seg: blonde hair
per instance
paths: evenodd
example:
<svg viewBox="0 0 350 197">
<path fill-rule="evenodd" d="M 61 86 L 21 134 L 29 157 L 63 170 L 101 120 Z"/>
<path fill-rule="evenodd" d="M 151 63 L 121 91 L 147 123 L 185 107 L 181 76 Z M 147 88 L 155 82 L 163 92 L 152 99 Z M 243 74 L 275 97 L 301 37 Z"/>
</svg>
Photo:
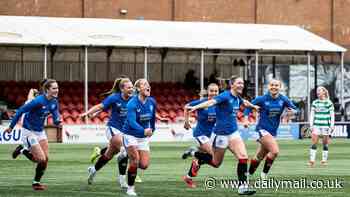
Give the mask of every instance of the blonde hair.
<svg viewBox="0 0 350 197">
<path fill-rule="evenodd" d="M 143 78 L 139 78 L 141 79 L 136 80 L 134 84 L 135 89 L 138 94 L 139 92 L 139 90 L 138 90 L 140 87 L 142 82 L 144 81 L 148 82 L 147 79 Z"/>
<path fill-rule="evenodd" d="M 279 83 L 280 87 L 281 88 L 282 88 L 282 84 L 281 80 L 275 79 L 277 78 L 273 78 L 269 80 L 269 84 L 270 84 L 274 81 L 277 81 Z"/>
<path fill-rule="evenodd" d="M 101 96 L 104 96 L 109 95 L 113 93 L 119 93 L 124 87 L 125 83 L 130 82 L 132 81 L 128 78 L 124 77 L 118 77 L 120 78 L 116 78 L 112 87 L 109 91 L 101 94 Z"/>
<path fill-rule="evenodd" d="M 126 83 L 131 82 L 132 81 L 128 78 L 122 78 L 119 83 L 119 90 L 125 89 L 124 88 Z"/>
<path fill-rule="evenodd" d="M 318 86 L 316 90 L 317 93 L 317 91 L 322 89 L 325 93 L 325 94 L 326 99 L 329 99 L 329 93 L 327 89 L 323 86 Z"/>
</svg>

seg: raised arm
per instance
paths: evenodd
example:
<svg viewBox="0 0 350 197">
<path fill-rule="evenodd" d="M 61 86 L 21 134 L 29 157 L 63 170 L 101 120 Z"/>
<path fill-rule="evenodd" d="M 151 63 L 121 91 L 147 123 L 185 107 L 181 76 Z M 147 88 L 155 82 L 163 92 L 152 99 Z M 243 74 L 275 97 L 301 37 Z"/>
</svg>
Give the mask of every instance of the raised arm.
<svg viewBox="0 0 350 197">
<path fill-rule="evenodd" d="M 260 110 L 260 106 L 262 102 L 263 98 L 262 96 L 259 96 L 257 97 L 250 102 L 246 100 L 244 100 L 244 104 L 246 107 L 244 111 L 244 115 L 246 119 L 252 111 L 252 109 Z"/>
<path fill-rule="evenodd" d="M 286 97 L 285 98 L 285 107 L 289 108 L 288 109 L 293 111 L 293 113 L 299 113 L 299 110 L 294 104 L 291 100 Z"/>
<path fill-rule="evenodd" d="M 104 99 L 101 103 L 96 105 L 91 108 L 86 112 L 81 114 L 80 117 L 82 117 L 82 118 L 86 116 L 91 117 L 95 116 L 100 112 L 103 110 L 106 110 L 111 107 L 112 104 L 116 102 L 117 99 L 118 98 L 112 95 L 109 95 L 108 97 Z"/>
<path fill-rule="evenodd" d="M 92 117 L 90 116 L 94 115 L 99 112 L 103 110 L 104 107 L 102 103 L 98 104 L 89 109 L 88 111 L 81 114 L 80 113 L 80 117 L 84 118 L 84 117 L 88 116 L 86 117 Z"/>
<path fill-rule="evenodd" d="M 287 122 L 290 121 L 293 116 L 298 114 L 299 112 L 299 110 L 289 98 L 285 96 L 283 96 L 284 102 L 284 107 L 287 108 L 287 115 L 285 117 Z"/>
<path fill-rule="evenodd" d="M 38 99 L 35 99 L 33 100 L 19 108 L 16 113 L 10 124 L 8 132 L 10 132 L 15 126 L 22 115 L 23 114 L 30 111 L 35 108 L 39 106 L 40 104 L 40 103 Z M 7 132 L 7 129 L 6 130 Z"/>
<path fill-rule="evenodd" d="M 192 101 L 189 103 L 185 105 L 184 110 L 184 116 L 185 120 L 184 124 L 184 128 L 187 130 L 191 128 L 190 122 L 189 118 L 190 120 L 190 116 L 191 114 L 188 108 L 188 107 L 195 106 L 205 101 L 201 100 L 195 100 L 193 101 Z"/>
<path fill-rule="evenodd" d="M 254 104 L 253 104 L 247 100 L 243 99 L 243 105 L 247 108 L 254 109 L 258 111 L 260 108 L 258 105 Z"/>
<path fill-rule="evenodd" d="M 212 100 L 209 100 L 194 106 L 187 106 L 187 108 L 189 111 L 190 112 L 197 111 L 195 110 L 207 108 L 215 105 L 216 103 L 217 105 L 217 101 L 214 99 L 210 99 Z"/>
</svg>

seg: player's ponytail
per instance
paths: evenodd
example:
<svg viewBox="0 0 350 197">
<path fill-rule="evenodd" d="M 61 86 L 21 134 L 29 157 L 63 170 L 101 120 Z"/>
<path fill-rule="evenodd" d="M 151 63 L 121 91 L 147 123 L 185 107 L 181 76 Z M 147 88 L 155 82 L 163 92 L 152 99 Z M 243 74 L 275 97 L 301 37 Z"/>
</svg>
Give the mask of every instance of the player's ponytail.
<svg viewBox="0 0 350 197">
<path fill-rule="evenodd" d="M 107 96 L 114 93 L 119 93 L 121 90 L 121 85 L 125 83 L 124 79 L 125 80 L 131 81 L 127 78 L 127 77 L 123 75 L 124 76 L 121 76 L 115 79 L 114 83 L 111 89 L 107 92 L 100 94 L 100 96 L 105 97 L 103 96 Z"/>
<path fill-rule="evenodd" d="M 45 78 L 41 80 L 39 84 L 39 91 L 45 92 L 44 88 L 44 84 L 46 83 L 48 79 L 46 78 Z"/>
</svg>

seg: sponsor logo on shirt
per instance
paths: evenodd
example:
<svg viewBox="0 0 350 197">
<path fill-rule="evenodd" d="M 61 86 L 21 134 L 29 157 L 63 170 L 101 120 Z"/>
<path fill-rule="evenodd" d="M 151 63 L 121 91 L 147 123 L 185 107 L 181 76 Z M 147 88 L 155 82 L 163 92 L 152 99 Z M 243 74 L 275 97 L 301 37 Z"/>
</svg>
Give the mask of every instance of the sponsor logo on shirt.
<svg viewBox="0 0 350 197">
<path fill-rule="evenodd" d="M 328 112 L 328 109 L 324 108 L 316 108 L 315 111 L 318 112 Z"/>
<path fill-rule="evenodd" d="M 216 121 L 216 113 L 208 113 L 208 120 L 209 122 L 213 122 Z"/>
<path fill-rule="evenodd" d="M 147 113 L 148 114 L 144 114 L 140 115 L 140 121 L 149 121 L 151 118 L 151 114 Z"/>
</svg>

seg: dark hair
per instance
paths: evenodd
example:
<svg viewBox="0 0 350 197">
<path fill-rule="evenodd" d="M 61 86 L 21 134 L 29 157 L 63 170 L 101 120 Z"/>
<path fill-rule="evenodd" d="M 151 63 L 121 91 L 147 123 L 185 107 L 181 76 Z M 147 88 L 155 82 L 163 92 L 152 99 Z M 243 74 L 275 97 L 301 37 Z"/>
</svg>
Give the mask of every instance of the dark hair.
<svg viewBox="0 0 350 197">
<path fill-rule="evenodd" d="M 119 93 L 124 86 L 125 82 L 129 82 L 130 80 L 130 79 L 123 75 L 115 79 L 114 83 L 111 89 L 107 92 L 101 94 L 100 96 L 105 96 L 115 93 Z"/>
<path fill-rule="evenodd" d="M 49 79 L 46 78 L 42 79 L 39 83 L 39 89 L 37 90 L 44 92 L 44 85 L 47 81 Z"/>
<path fill-rule="evenodd" d="M 54 79 L 46 79 L 42 86 L 42 90 L 45 92 L 50 88 L 53 83 L 57 83 L 58 82 Z"/>
</svg>

